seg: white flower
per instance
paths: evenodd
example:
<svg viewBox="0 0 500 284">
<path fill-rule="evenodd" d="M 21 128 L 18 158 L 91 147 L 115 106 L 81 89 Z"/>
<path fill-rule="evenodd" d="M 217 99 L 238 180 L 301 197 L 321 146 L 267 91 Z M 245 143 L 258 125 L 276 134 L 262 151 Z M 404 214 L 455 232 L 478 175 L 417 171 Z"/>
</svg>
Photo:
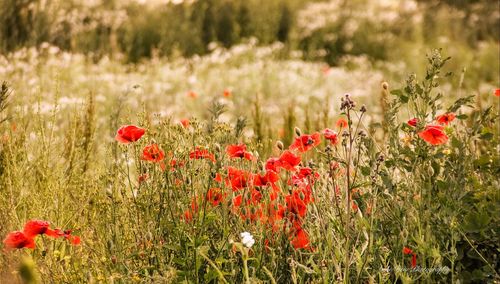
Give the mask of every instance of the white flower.
<svg viewBox="0 0 500 284">
<path fill-rule="evenodd" d="M 244 232 L 240 234 L 240 236 L 242 239 L 242 244 L 248 248 L 251 248 L 255 242 L 252 235 L 248 232 Z"/>
</svg>

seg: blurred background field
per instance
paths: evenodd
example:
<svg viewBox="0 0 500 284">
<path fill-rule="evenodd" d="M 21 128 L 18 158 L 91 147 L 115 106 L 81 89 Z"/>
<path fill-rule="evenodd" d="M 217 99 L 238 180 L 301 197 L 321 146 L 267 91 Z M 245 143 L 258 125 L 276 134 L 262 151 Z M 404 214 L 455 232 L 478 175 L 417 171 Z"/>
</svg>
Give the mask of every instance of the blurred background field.
<svg viewBox="0 0 500 284">
<path fill-rule="evenodd" d="M 17 94 L 13 98 L 17 105 L 35 112 L 48 113 L 57 105 L 61 109 L 79 108 L 90 94 L 100 106 L 97 110 L 106 113 L 117 103 L 134 110 L 142 107 L 149 112 L 178 120 L 193 117 L 202 117 L 206 112 L 206 105 L 218 98 L 227 103 L 229 119 L 241 116 L 251 117 L 255 110 L 250 106 L 257 100 L 262 103 L 263 120 L 284 124 L 283 110 L 291 107 L 302 117 L 316 119 L 325 111 L 338 108 L 338 96 L 348 92 L 372 107 L 371 113 L 380 113 L 381 82 L 391 82 L 391 87 L 399 87 L 408 74 L 413 72 L 423 76 L 426 56 L 433 48 L 442 48 L 444 53 L 453 58 L 446 68 L 456 74 L 442 88 L 446 98 L 455 99 L 458 94 L 476 95 L 479 99 L 488 100 L 499 79 L 499 52 L 500 12 L 496 1 L 370 1 L 366 0 L 344 1 L 339 0 L 325 1 L 202 0 L 198 1 L 105 1 L 5 0 L 0 10 L 0 77 L 11 85 Z M 304 126 L 305 121 L 298 121 L 297 125 Z"/>
</svg>

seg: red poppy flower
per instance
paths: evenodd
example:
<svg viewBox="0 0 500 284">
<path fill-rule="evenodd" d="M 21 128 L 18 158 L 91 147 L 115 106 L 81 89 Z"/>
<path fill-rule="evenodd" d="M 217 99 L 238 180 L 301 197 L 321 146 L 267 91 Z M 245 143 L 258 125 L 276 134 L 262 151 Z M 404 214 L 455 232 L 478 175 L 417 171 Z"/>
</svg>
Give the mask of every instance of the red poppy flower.
<svg viewBox="0 0 500 284">
<path fill-rule="evenodd" d="M 219 204 L 224 200 L 225 196 L 220 188 L 212 188 L 210 189 L 209 189 L 206 196 L 206 200 L 210 202 L 213 206 L 217 206 Z"/>
<path fill-rule="evenodd" d="M 439 123 L 447 125 L 452 121 L 456 118 L 454 117 L 456 117 L 454 113 L 445 113 L 447 114 L 443 114 L 436 117 L 436 119 Z"/>
<path fill-rule="evenodd" d="M 408 255 L 413 253 L 413 252 L 410 248 L 406 247 L 403 247 L 403 254 Z"/>
<path fill-rule="evenodd" d="M 46 235 L 51 237 L 55 237 L 55 238 L 60 236 L 58 230 L 53 230 L 49 228 L 50 224 L 49 222 L 40 220 L 29 220 L 25 225 L 24 229 L 24 233 L 28 238 L 32 238 L 38 235 L 46 234 Z"/>
<path fill-rule="evenodd" d="M 3 241 L 4 245 L 8 248 L 28 248 L 33 249 L 35 248 L 35 244 L 33 238 L 28 236 L 24 233 L 20 231 L 15 231 L 10 233 L 9 233 Z"/>
<path fill-rule="evenodd" d="M 347 128 L 348 124 L 347 120 L 343 119 L 345 118 L 341 118 L 339 119 L 338 119 L 336 123 L 336 127 L 341 129 L 346 128 Z"/>
<path fill-rule="evenodd" d="M 309 238 L 307 232 L 301 228 L 298 228 L 293 236 L 292 235 L 291 243 L 294 247 L 296 249 L 304 249 L 309 248 Z"/>
<path fill-rule="evenodd" d="M 237 212 L 241 205 L 242 204 L 242 200 L 243 196 L 241 194 L 236 196 L 232 199 L 232 210 L 235 212 Z"/>
<path fill-rule="evenodd" d="M 419 118 L 413 118 L 409 120 L 408 120 L 407 124 L 413 127 L 417 127 L 416 126 L 419 120 L 417 119 Z"/>
<path fill-rule="evenodd" d="M 157 144 L 153 144 L 146 146 L 143 150 L 143 154 L 142 159 L 145 160 L 153 162 L 159 162 L 163 160 L 165 156 L 164 152 L 161 150 Z"/>
<path fill-rule="evenodd" d="M 127 126 L 122 126 L 117 132 L 115 138 L 118 142 L 126 144 L 137 141 L 138 140 L 144 135 L 145 131 L 145 129 L 132 125 L 125 125 Z"/>
<path fill-rule="evenodd" d="M 313 182 L 317 180 L 320 176 L 319 173 L 313 171 L 311 168 L 307 167 L 302 167 L 292 176 L 291 180 L 291 184 L 298 186 L 305 185 L 309 185 L 309 182 Z"/>
<path fill-rule="evenodd" d="M 425 141 L 433 145 L 438 145 L 446 143 L 448 140 L 448 136 L 443 132 L 444 127 L 440 125 L 427 125 L 424 130 L 418 133 L 419 136 Z"/>
<path fill-rule="evenodd" d="M 324 135 L 325 139 L 329 140 L 333 145 L 335 145 L 337 144 L 339 140 L 338 139 L 338 134 L 334 130 L 327 128 L 323 130 L 322 133 Z"/>
<path fill-rule="evenodd" d="M 496 89 L 494 93 L 495 96 L 500 97 L 500 89 Z"/>
<path fill-rule="evenodd" d="M 228 183 L 231 185 L 233 191 L 236 191 L 244 188 L 248 186 L 248 182 L 250 177 L 251 177 L 250 173 L 247 172 L 233 167 L 228 167 L 228 177 L 226 181 Z"/>
<path fill-rule="evenodd" d="M 411 267 L 414 268 L 416 267 L 417 258 L 416 255 L 417 254 L 410 249 L 411 248 L 405 247 L 403 249 L 403 254 L 408 255 L 412 254 Z"/>
<path fill-rule="evenodd" d="M 266 172 L 264 175 L 256 174 L 253 175 L 253 185 L 256 186 L 260 187 L 262 186 L 266 186 L 270 184 L 273 184 L 279 180 L 279 176 L 276 172 L 272 171 L 266 171 Z"/>
<path fill-rule="evenodd" d="M 320 144 L 321 140 L 320 139 L 320 134 L 317 132 L 311 135 L 302 135 L 296 138 L 294 142 L 289 148 L 291 150 L 297 150 L 300 152 L 306 152 Z"/>
<path fill-rule="evenodd" d="M 305 201 L 300 197 L 300 193 L 297 191 L 295 191 L 285 197 L 285 201 L 287 206 L 288 211 L 299 217 L 304 217 L 306 214 L 307 209 L 307 205 Z"/>
<path fill-rule="evenodd" d="M 229 89 L 225 89 L 223 92 L 223 96 L 227 98 L 230 98 L 232 95 L 231 91 Z"/>
<path fill-rule="evenodd" d="M 252 160 L 254 158 L 252 154 L 252 153 L 246 151 L 246 145 L 244 144 L 239 144 L 235 145 L 228 145 L 226 149 L 226 153 L 232 158 L 244 158 L 248 160 Z"/>
<path fill-rule="evenodd" d="M 278 172 L 280 167 L 281 167 L 280 158 L 270 158 L 266 161 L 265 168 L 267 171 L 271 171 Z"/>
<path fill-rule="evenodd" d="M 180 121 L 181 125 L 185 128 L 188 128 L 190 125 L 190 120 L 188 119 L 181 119 Z"/>
<path fill-rule="evenodd" d="M 301 160 L 301 157 L 294 154 L 291 151 L 287 150 L 281 154 L 279 161 L 279 165 L 287 170 L 291 171 L 295 170 L 295 167 L 300 164 Z"/>
<path fill-rule="evenodd" d="M 197 93 L 191 90 L 191 92 L 190 90 L 187 94 L 187 96 L 194 99 L 198 97 Z"/>
<path fill-rule="evenodd" d="M 150 176 L 147 173 L 139 175 L 138 180 L 139 184 L 141 184 L 145 182 L 149 177 Z"/>
<path fill-rule="evenodd" d="M 76 236 L 72 235 L 72 231 L 70 230 L 65 230 L 64 232 L 60 232 L 60 230 L 58 230 L 62 236 L 72 244 L 75 245 L 79 245 L 81 242 L 81 240 L 79 236 Z"/>
<path fill-rule="evenodd" d="M 203 148 L 197 146 L 194 151 L 191 152 L 189 156 L 190 156 L 190 159 L 207 159 L 215 163 L 215 158 L 214 154 L 210 153 L 207 149 L 203 149 Z"/>
</svg>

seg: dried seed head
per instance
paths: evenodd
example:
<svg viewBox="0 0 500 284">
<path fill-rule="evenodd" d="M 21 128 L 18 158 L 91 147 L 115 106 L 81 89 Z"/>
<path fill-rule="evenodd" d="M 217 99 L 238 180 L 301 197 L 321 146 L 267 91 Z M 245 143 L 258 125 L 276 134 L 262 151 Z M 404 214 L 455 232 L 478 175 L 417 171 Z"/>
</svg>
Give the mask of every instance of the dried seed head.
<svg viewBox="0 0 500 284">
<path fill-rule="evenodd" d="M 360 109 L 361 112 L 366 112 L 367 110 L 365 105 L 362 105 Z"/>
</svg>

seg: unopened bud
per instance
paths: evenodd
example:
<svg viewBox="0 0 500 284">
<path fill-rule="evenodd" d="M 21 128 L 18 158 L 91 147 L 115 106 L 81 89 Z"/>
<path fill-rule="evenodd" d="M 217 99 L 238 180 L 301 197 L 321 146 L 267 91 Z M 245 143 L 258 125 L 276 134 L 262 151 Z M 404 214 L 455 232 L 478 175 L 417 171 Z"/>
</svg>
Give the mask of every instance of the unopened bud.
<svg viewBox="0 0 500 284">
<path fill-rule="evenodd" d="M 297 136 L 301 136 L 302 134 L 302 133 L 300 129 L 301 128 L 295 127 L 294 130 Z"/>
<path fill-rule="evenodd" d="M 366 112 L 367 110 L 365 105 L 362 105 L 360 109 L 361 112 Z"/>
<path fill-rule="evenodd" d="M 284 149 L 284 145 L 283 142 L 278 140 L 276 143 L 276 147 L 280 150 L 283 150 Z"/>
<path fill-rule="evenodd" d="M 217 152 L 220 152 L 221 151 L 221 147 L 220 144 L 216 143 L 214 143 L 214 147 Z"/>
<path fill-rule="evenodd" d="M 382 88 L 385 90 L 388 90 L 389 87 L 388 83 L 384 81 L 382 84 Z"/>
</svg>

